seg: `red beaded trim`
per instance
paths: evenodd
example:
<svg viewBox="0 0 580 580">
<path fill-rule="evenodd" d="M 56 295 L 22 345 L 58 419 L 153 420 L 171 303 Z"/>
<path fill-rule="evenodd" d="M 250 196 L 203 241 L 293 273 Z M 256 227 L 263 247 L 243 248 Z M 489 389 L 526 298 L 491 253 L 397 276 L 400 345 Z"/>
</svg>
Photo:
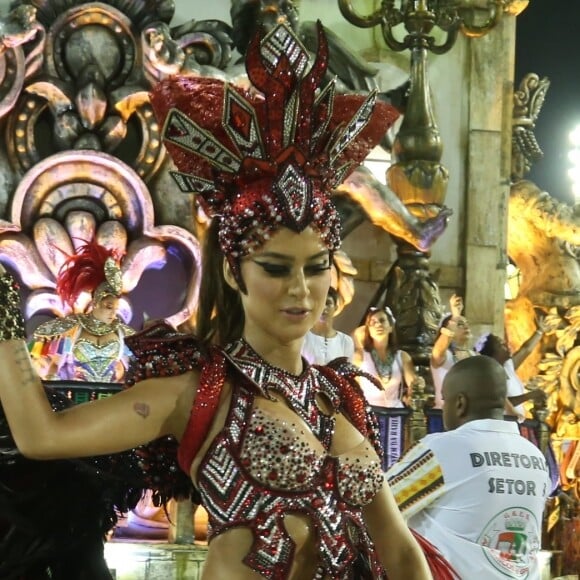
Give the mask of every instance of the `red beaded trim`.
<svg viewBox="0 0 580 580">
<path fill-rule="evenodd" d="M 226 378 L 226 366 L 227 359 L 219 349 L 214 347 L 210 352 L 209 360 L 203 365 L 196 395 L 187 426 L 178 449 L 178 461 L 180 466 L 186 473 L 190 472 L 192 463 L 207 435 L 218 406 L 223 385 Z"/>
</svg>

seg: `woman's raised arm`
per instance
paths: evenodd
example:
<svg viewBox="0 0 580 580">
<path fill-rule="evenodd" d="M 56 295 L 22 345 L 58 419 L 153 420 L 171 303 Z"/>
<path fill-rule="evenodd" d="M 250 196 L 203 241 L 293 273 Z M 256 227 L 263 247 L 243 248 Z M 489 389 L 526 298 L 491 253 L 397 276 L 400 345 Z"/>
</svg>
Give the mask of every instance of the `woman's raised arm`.
<svg viewBox="0 0 580 580">
<path fill-rule="evenodd" d="M 191 371 L 183 375 L 160 379 L 149 379 L 111 397 L 80 405 L 55 413 L 47 401 L 41 381 L 33 369 L 25 343 L 21 341 L 12 340 L 0 343 L 0 397 L 13 437 L 20 452 L 27 457 L 37 459 L 52 459 L 106 454 L 126 450 L 165 435 L 173 435 L 179 438 L 186 426 L 197 383 L 197 373 Z"/>
<path fill-rule="evenodd" d="M 174 435 L 179 438 L 185 428 L 198 381 L 196 371 L 169 378 L 147 380 L 112 397 L 76 406 L 61 412 L 54 412 L 46 398 L 43 385 L 31 362 L 24 338 L 22 320 L 17 313 L 16 291 L 10 288 L 11 278 L 0 265 L 0 284 L 4 298 L 0 312 L 0 400 L 14 439 L 21 453 L 28 457 L 38 459 L 51 459 L 89 456 L 116 452 L 132 448 L 164 435 Z"/>
</svg>

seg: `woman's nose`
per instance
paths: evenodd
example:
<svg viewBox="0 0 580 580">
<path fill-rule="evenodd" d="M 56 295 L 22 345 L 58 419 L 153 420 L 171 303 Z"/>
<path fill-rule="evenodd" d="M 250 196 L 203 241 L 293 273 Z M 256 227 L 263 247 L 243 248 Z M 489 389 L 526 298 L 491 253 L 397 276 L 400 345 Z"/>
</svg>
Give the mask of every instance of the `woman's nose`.
<svg viewBox="0 0 580 580">
<path fill-rule="evenodd" d="M 300 269 L 291 277 L 289 291 L 292 295 L 300 297 L 305 296 L 309 293 L 309 290 L 306 277 L 302 269 Z"/>
</svg>

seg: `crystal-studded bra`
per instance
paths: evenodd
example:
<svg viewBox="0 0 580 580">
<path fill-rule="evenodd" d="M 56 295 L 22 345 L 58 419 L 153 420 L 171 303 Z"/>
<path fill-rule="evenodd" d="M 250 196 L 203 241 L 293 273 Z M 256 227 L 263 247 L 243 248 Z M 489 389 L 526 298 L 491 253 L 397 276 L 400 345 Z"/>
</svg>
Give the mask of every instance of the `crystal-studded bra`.
<svg viewBox="0 0 580 580">
<path fill-rule="evenodd" d="M 320 562 L 315 578 L 351 578 L 354 561 L 359 553 L 365 554 L 376 579 L 384 575 L 362 517 L 361 508 L 370 502 L 384 482 L 379 456 L 368 440 L 341 456 L 333 457 L 329 452 L 335 425 L 334 413 L 326 414 L 319 409 L 316 397 L 322 395 L 335 412 L 343 412 L 350 417 L 356 413 L 360 429 L 366 430 L 367 419 L 361 394 L 347 387 L 341 376 L 328 369 L 309 366 L 299 378 L 269 366 L 242 340 L 226 348 L 225 354 L 234 373 L 228 372 L 233 390 L 232 402 L 224 427 L 211 444 L 199 466 L 197 484 L 209 516 L 211 538 L 237 526 L 252 529 L 254 543 L 244 562 L 264 578 L 288 579 L 295 545 L 284 526 L 282 513 L 300 513 L 309 518 L 316 532 Z M 260 404 L 258 397 L 273 400 L 280 393 L 290 408 L 271 413 L 272 405 Z M 180 450 L 180 457 L 190 456 L 182 468 L 189 470 L 192 458 L 183 447 L 189 439 L 186 431 Z M 187 430 L 195 429 L 193 418 Z"/>
</svg>

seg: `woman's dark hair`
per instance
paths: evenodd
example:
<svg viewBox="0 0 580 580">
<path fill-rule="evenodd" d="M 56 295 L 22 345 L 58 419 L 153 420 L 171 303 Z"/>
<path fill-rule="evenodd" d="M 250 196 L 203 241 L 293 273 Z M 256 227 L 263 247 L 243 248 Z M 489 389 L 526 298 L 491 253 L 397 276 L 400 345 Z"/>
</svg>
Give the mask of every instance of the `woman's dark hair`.
<svg viewBox="0 0 580 580">
<path fill-rule="evenodd" d="M 372 316 L 380 312 L 384 312 L 387 316 L 390 325 L 392 329 L 390 333 L 387 345 L 390 350 L 398 350 L 398 343 L 395 326 L 396 322 L 391 310 L 387 307 L 379 308 L 370 306 L 365 317 L 365 332 L 363 342 L 363 349 L 368 352 L 371 352 L 374 347 L 373 339 L 370 337 L 369 326 L 370 320 Z"/>
<path fill-rule="evenodd" d="M 220 248 L 218 239 L 219 225 L 219 219 L 215 218 L 211 222 L 204 241 L 201 284 L 197 315 L 196 332 L 199 338 L 207 342 L 223 346 L 232 341 L 241 337 L 244 323 L 244 314 L 239 292 L 228 285 L 224 277 L 223 268 L 224 255 Z"/>
</svg>

